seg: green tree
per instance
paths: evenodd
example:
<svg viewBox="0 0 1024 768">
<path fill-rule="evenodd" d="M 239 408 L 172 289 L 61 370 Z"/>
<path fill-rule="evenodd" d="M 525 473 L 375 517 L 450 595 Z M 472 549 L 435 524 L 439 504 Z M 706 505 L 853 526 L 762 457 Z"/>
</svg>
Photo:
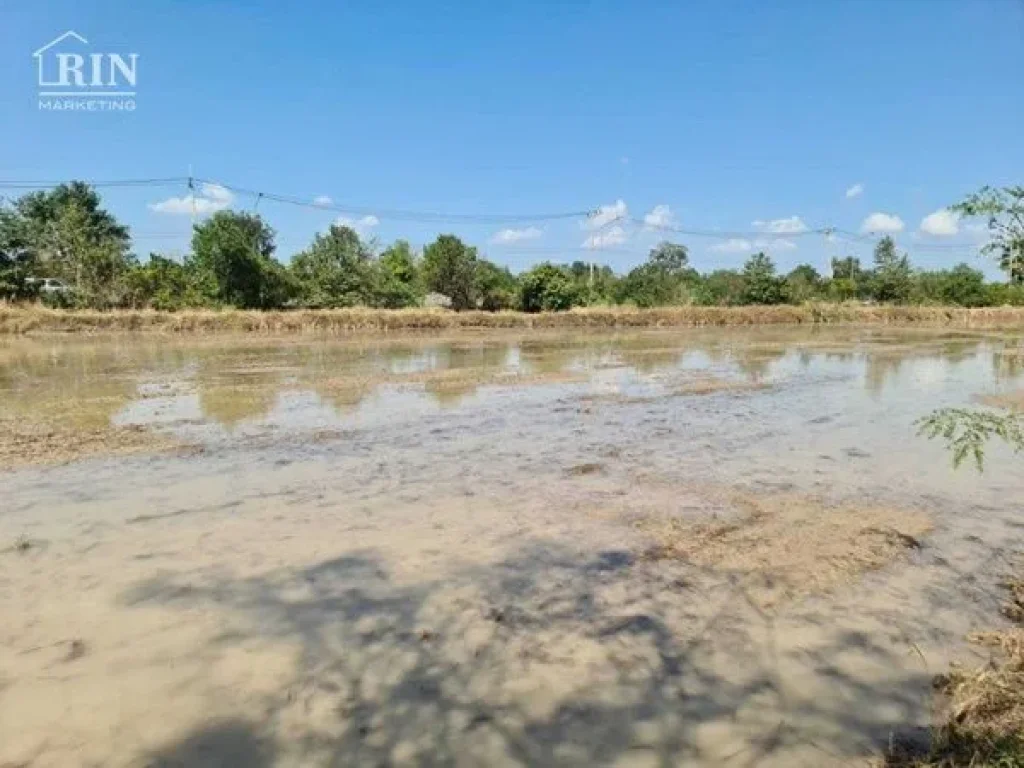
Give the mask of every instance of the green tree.
<svg viewBox="0 0 1024 768">
<path fill-rule="evenodd" d="M 126 292 L 127 303 L 134 307 L 149 307 L 165 311 L 172 311 L 188 307 L 201 305 L 203 297 L 199 293 L 194 274 L 185 264 L 167 257 L 152 253 L 147 263 L 139 265 L 128 273 L 126 280 L 127 287 Z"/>
<path fill-rule="evenodd" d="M 619 286 L 619 282 L 613 270 L 608 266 L 578 260 L 571 263 L 568 267 L 568 271 L 576 284 L 579 292 L 581 303 L 585 305 L 608 304 L 616 302 Z"/>
<path fill-rule="evenodd" d="M 986 219 L 990 240 L 982 249 L 982 253 L 995 257 L 1000 267 L 1008 276 L 1009 282 L 1019 284 L 1024 283 L 1024 186 L 1013 186 L 994 188 L 987 186 L 950 208 L 953 212 L 966 217 L 981 217 Z"/>
<path fill-rule="evenodd" d="M 375 264 L 376 279 L 374 283 L 374 296 L 372 302 L 374 306 L 386 308 L 398 308 L 414 306 L 420 303 L 423 295 L 423 290 L 416 258 L 409 243 L 403 240 L 398 240 L 381 254 Z"/>
<path fill-rule="evenodd" d="M 300 297 L 304 305 L 316 308 L 348 307 L 371 304 L 374 297 L 375 277 L 373 273 L 372 254 L 353 229 L 346 226 L 332 225 L 326 233 L 316 235 L 310 247 L 294 256 L 291 263 L 291 271 L 300 286 Z"/>
<path fill-rule="evenodd" d="M 688 252 L 685 246 L 663 241 L 650 251 L 647 261 L 629 272 L 618 285 L 618 295 L 620 301 L 634 304 L 640 307 L 648 307 L 678 304 L 689 297 L 687 283 L 696 281 L 696 272 L 688 267 Z"/>
<path fill-rule="evenodd" d="M 848 256 L 844 258 L 835 258 L 831 259 L 832 278 L 828 285 L 828 293 L 830 298 L 837 301 L 847 301 L 863 295 L 866 290 L 866 276 L 858 259 L 852 256 Z"/>
<path fill-rule="evenodd" d="M 743 275 L 733 270 L 716 270 L 698 280 L 694 288 L 694 303 L 703 306 L 731 306 L 743 303 L 746 283 Z"/>
<path fill-rule="evenodd" d="M 516 278 L 507 267 L 501 267 L 485 259 L 480 259 L 477 263 L 475 273 L 475 293 L 481 308 L 488 311 L 496 311 L 510 309 L 515 305 L 518 287 L 518 283 Z"/>
<path fill-rule="evenodd" d="M 875 268 L 872 281 L 874 298 L 882 302 L 905 303 L 910 297 L 912 286 L 913 273 L 907 255 L 898 253 L 893 239 L 889 236 L 885 236 L 877 243 L 874 253 Z"/>
<path fill-rule="evenodd" d="M 423 274 L 424 282 L 428 290 L 447 296 L 451 299 L 453 309 L 459 311 L 474 308 L 476 304 L 476 279 L 477 253 L 475 248 L 467 246 L 457 236 L 445 234 L 440 236 L 423 250 Z"/>
<path fill-rule="evenodd" d="M 743 296 L 743 302 L 747 304 L 778 304 L 784 302 L 784 292 L 783 281 L 777 277 L 775 265 L 771 258 L 762 251 L 751 256 L 744 265 L 743 272 L 744 285 Z"/>
<path fill-rule="evenodd" d="M 520 310 L 527 312 L 552 311 L 563 311 L 581 303 L 581 297 L 578 287 L 569 271 L 549 263 L 543 263 L 534 267 L 520 277 Z"/>
<path fill-rule="evenodd" d="M 795 303 L 802 303 L 819 297 L 823 289 L 823 284 L 820 274 L 810 264 L 801 264 L 794 268 L 785 278 L 785 293 L 789 301 Z"/>
<path fill-rule="evenodd" d="M 986 289 L 984 275 L 980 270 L 973 269 L 964 262 L 955 266 L 952 270 L 940 272 L 940 298 L 943 303 L 971 307 L 986 306 L 989 302 L 989 294 Z"/>
<path fill-rule="evenodd" d="M 16 200 L 0 214 L 0 280 L 16 293 L 29 275 L 61 278 L 75 286 L 75 302 L 100 308 L 115 306 L 124 299 L 124 278 L 134 262 L 129 252 L 129 229 L 102 207 L 100 196 L 87 184 L 78 181 L 60 185 L 49 191 L 32 192 Z"/>
<path fill-rule="evenodd" d="M 652 267 L 672 276 L 681 277 L 689 264 L 688 250 L 684 245 L 663 241 L 650 251 L 647 262 Z"/>
<path fill-rule="evenodd" d="M 34 260 L 26 235 L 23 219 L 11 208 L 0 203 L 0 300 L 21 300 L 35 297 L 35 290 L 25 279 L 32 276 Z"/>
<path fill-rule="evenodd" d="M 852 256 L 842 258 L 833 258 L 831 261 L 832 275 L 833 279 L 843 279 L 855 281 L 859 280 L 862 275 L 862 269 L 860 264 L 860 260 Z"/>
<path fill-rule="evenodd" d="M 202 292 L 213 302 L 248 309 L 268 309 L 282 306 L 293 292 L 294 286 L 287 272 L 274 258 L 274 232 L 258 215 L 242 212 L 220 211 L 202 223 L 195 226 L 192 239 L 192 252 L 188 261 L 189 268 L 195 270 Z"/>
</svg>

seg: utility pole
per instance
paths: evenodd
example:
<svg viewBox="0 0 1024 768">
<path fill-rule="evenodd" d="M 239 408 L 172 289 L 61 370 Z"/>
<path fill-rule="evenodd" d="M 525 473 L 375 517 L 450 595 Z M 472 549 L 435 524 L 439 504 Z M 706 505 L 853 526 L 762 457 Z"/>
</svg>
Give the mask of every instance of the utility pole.
<svg viewBox="0 0 1024 768">
<path fill-rule="evenodd" d="M 193 172 L 192 165 L 189 163 L 188 170 L 188 184 L 191 207 L 191 222 L 193 230 L 195 229 L 197 216 L 196 201 L 195 187 L 193 179 Z"/>
</svg>

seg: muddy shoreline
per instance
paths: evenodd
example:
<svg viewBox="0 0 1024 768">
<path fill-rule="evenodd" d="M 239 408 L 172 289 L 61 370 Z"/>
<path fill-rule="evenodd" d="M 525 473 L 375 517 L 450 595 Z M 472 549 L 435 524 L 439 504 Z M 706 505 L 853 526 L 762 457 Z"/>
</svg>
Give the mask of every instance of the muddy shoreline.
<svg viewBox="0 0 1024 768">
<path fill-rule="evenodd" d="M 24 463 L 0 476 L 0 764 L 55 766 L 244 765 L 265 768 L 378 764 L 847 766 L 878 756 L 893 737 L 920 736 L 934 720 L 932 679 L 954 660 L 983 664 L 986 650 L 966 643 L 968 633 L 997 623 L 1004 597 L 996 586 L 1024 539 L 1019 458 L 994 448 L 983 473 L 952 471 L 943 447 L 916 437 L 912 421 L 924 411 L 1024 388 L 1018 333 L 948 329 L 779 326 L 570 334 L 552 332 L 352 339 L 144 336 L 9 338 L 0 343 L 0 407 L 19 424 L 51 423 L 38 452 L 73 449 L 63 430 L 80 433 L 89 452 L 53 463 Z M 195 452 L 144 450 L 136 441 L 147 436 L 195 447 Z M 92 450 L 109 429 L 131 436 L 123 451 Z"/>
</svg>

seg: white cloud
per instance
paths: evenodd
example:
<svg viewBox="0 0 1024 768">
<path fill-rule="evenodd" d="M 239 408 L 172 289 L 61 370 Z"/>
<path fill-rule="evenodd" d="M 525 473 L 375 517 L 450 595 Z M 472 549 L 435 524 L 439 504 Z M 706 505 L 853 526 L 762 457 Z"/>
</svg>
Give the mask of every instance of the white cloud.
<svg viewBox="0 0 1024 768">
<path fill-rule="evenodd" d="M 194 198 L 191 194 L 183 197 L 171 197 L 165 200 L 147 205 L 154 212 L 170 214 L 190 214 L 194 211 L 200 213 L 199 201 L 195 200 L 195 205 L 193 205 Z M 203 200 L 203 204 L 210 201 Z"/>
<path fill-rule="evenodd" d="M 855 198 L 861 196 L 863 193 L 865 188 L 862 183 L 856 183 L 847 189 L 845 193 L 845 198 L 850 199 Z"/>
<path fill-rule="evenodd" d="M 513 243 L 525 240 L 537 239 L 542 236 L 543 231 L 536 227 L 529 227 L 524 229 L 516 229 L 506 228 L 494 234 L 490 240 L 491 244 L 502 244 Z"/>
<path fill-rule="evenodd" d="M 342 216 L 338 217 L 335 221 L 335 225 L 351 228 L 360 235 L 364 235 L 369 230 L 379 225 L 379 219 L 373 215 L 368 215 L 357 219 L 353 219 Z"/>
<path fill-rule="evenodd" d="M 757 250 L 774 251 L 785 251 L 797 249 L 797 245 L 795 242 L 781 238 L 770 240 L 755 240 L 754 245 Z"/>
<path fill-rule="evenodd" d="M 660 204 L 654 207 L 651 211 L 644 216 L 644 223 L 646 228 L 661 228 L 674 226 L 676 223 L 676 218 L 668 205 Z"/>
<path fill-rule="evenodd" d="M 219 185 L 211 183 L 204 183 L 202 186 L 202 195 L 216 202 L 220 202 L 228 204 L 233 200 L 233 194 L 225 188 Z"/>
<path fill-rule="evenodd" d="M 807 231 L 808 227 L 797 214 L 790 217 L 766 221 L 760 220 L 752 221 L 752 226 L 773 234 L 799 234 Z"/>
<path fill-rule="evenodd" d="M 751 241 L 740 238 L 733 238 L 711 246 L 711 250 L 719 252 L 731 253 L 750 252 L 753 248 Z"/>
<path fill-rule="evenodd" d="M 625 202 L 621 198 L 614 203 L 599 206 L 597 210 L 584 221 L 584 227 L 588 229 L 599 229 L 619 219 L 627 217 L 628 212 L 628 208 Z"/>
<path fill-rule="evenodd" d="M 726 253 L 752 253 L 758 251 L 777 251 L 792 250 L 797 248 L 796 243 L 782 238 L 770 239 L 759 238 L 752 241 L 744 238 L 732 238 L 712 246 L 710 250 Z"/>
<path fill-rule="evenodd" d="M 901 218 L 897 216 L 879 212 L 875 212 L 865 218 L 861 225 L 860 229 L 862 233 L 894 233 L 903 231 L 905 225 Z"/>
<path fill-rule="evenodd" d="M 203 183 L 200 195 L 189 194 L 181 197 L 171 197 L 165 200 L 147 205 L 154 212 L 176 215 L 206 215 L 228 208 L 233 201 L 234 195 L 227 189 L 217 184 Z"/>
<path fill-rule="evenodd" d="M 942 237 L 947 236 L 953 236 L 959 233 L 959 215 L 948 209 L 940 209 L 923 218 L 920 225 L 920 231 L 925 234 Z"/>
<path fill-rule="evenodd" d="M 583 247 L 590 249 L 599 249 L 611 247 L 623 244 L 627 238 L 625 230 L 620 225 L 615 225 L 604 231 L 593 234 L 584 241 Z"/>
<path fill-rule="evenodd" d="M 313 198 L 313 204 L 317 206 L 329 206 L 333 204 L 333 201 L 331 197 L 326 195 L 321 195 Z"/>
</svg>

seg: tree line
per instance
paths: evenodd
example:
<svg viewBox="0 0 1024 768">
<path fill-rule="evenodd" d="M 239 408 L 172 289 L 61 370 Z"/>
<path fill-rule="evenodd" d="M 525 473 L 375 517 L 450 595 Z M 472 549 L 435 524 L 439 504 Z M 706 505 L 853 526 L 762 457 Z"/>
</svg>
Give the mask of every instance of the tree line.
<svg viewBox="0 0 1024 768">
<path fill-rule="evenodd" d="M 1024 303 L 1024 188 L 984 189 L 953 208 L 960 215 L 987 218 L 990 240 L 984 250 L 994 256 L 1010 278 L 1007 283 L 988 283 L 982 272 L 964 263 L 942 270 L 917 270 L 889 236 L 877 242 L 872 263 L 865 265 L 852 256 L 831 260 L 831 275 L 823 275 L 807 263 L 780 275 L 772 259 L 763 252 L 751 255 L 741 270 L 717 270 L 703 274 L 691 267 L 686 246 L 664 241 L 651 250 L 646 261 L 623 275 L 579 260 L 564 264 L 544 262 L 518 275 L 488 260 L 453 234 L 442 234 L 418 253 L 403 239 L 381 249 L 349 227 L 333 225 L 286 265 L 275 258 L 275 232 L 258 214 L 225 210 L 216 213 L 194 227 L 190 252 L 180 261 L 155 253 L 143 262 L 132 253 L 129 229 L 103 208 L 99 193 L 83 182 L 72 182 L 48 191 L 31 192 L 0 208 L 0 298 L 15 301 L 41 298 L 48 303 L 101 309 L 149 307 L 164 310 L 205 307 L 233 307 L 247 309 L 366 307 L 401 308 L 440 302 L 454 309 L 560 311 L 579 306 L 747 305 L 859 300 L 892 303 L 943 304 L 972 307 Z M 72 290 L 38 294 L 38 277 L 60 278 Z"/>
</svg>

